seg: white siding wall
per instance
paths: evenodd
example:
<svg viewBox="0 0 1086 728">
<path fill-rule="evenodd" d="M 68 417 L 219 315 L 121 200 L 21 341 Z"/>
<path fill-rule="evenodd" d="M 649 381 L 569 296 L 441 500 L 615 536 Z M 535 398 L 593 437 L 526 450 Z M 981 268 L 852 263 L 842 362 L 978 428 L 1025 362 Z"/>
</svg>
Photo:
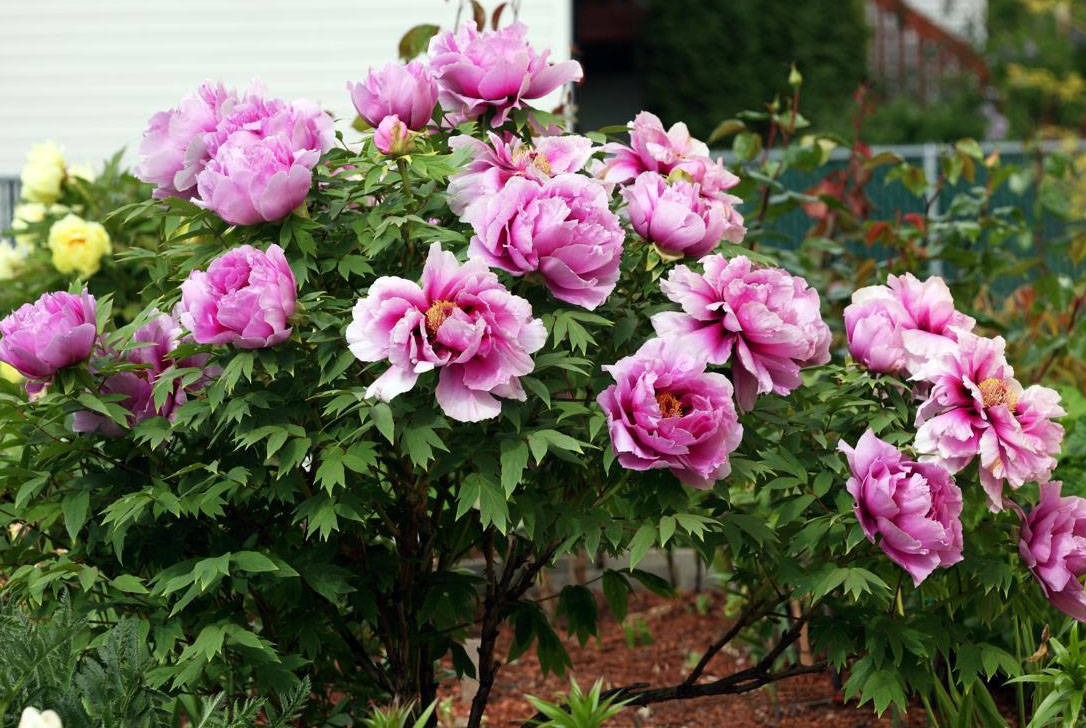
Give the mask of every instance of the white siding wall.
<svg viewBox="0 0 1086 728">
<path fill-rule="evenodd" d="M 979 46 L 983 45 L 987 36 L 987 0 L 906 0 L 907 4 L 925 15 L 942 28 Z"/>
<path fill-rule="evenodd" d="M 204 79 L 220 80 L 241 88 L 259 76 L 273 95 L 288 99 L 304 97 L 316 100 L 340 119 L 338 127 L 346 131 L 355 114 L 344 83 L 361 78 L 367 67 L 395 60 L 397 43 L 407 28 L 426 22 L 452 27 L 458 0 L 3 0 L 0 4 L 0 176 L 17 174 L 30 144 L 48 138 L 64 146 L 69 162 L 97 162 L 125 145 L 131 161 L 148 117 L 155 111 L 169 107 Z M 568 59 L 572 40 L 571 0 L 523 0 L 519 18 L 529 26 L 531 39 L 538 48 L 551 48 L 554 59 Z"/>
</svg>

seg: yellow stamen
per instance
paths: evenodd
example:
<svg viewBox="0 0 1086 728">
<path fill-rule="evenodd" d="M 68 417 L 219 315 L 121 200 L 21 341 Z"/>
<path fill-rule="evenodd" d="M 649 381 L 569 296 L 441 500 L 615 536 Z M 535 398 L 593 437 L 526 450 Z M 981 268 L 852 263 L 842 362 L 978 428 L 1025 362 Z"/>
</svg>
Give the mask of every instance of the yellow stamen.
<svg viewBox="0 0 1086 728">
<path fill-rule="evenodd" d="M 1018 399 L 1017 393 L 1010 388 L 1006 380 L 994 378 L 989 378 L 980 382 L 978 386 L 982 397 L 983 407 L 988 408 L 1004 404 L 1011 412 L 1015 410 Z"/>
<path fill-rule="evenodd" d="M 432 336 L 436 336 L 439 330 L 443 324 L 458 308 L 454 302 L 446 300 L 435 300 L 425 314 L 425 326 L 428 333 Z"/>
<path fill-rule="evenodd" d="M 667 418 L 678 417 L 687 414 L 687 412 L 681 401 L 673 393 L 666 391 L 656 393 L 656 398 L 660 411 L 662 417 Z"/>
<path fill-rule="evenodd" d="M 536 153 L 531 163 L 538 169 L 548 176 L 552 176 L 552 168 L 547 158 L 541 154 Z"/>
</svg>

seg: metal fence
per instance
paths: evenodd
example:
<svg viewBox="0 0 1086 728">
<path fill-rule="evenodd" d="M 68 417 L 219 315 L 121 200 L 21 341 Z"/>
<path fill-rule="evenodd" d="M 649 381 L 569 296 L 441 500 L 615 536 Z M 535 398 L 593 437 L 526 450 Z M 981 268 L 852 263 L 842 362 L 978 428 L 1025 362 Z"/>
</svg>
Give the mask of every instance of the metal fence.
<svg viewBox="0 0 1086 728">
<path fill-rule="evenodd" d="M 11 223 L 14 209 L 19 200 L 20 186 L 20 180 L 17 178 L 0 177 L 0 231 L 9 229 Z"/>
</svg>

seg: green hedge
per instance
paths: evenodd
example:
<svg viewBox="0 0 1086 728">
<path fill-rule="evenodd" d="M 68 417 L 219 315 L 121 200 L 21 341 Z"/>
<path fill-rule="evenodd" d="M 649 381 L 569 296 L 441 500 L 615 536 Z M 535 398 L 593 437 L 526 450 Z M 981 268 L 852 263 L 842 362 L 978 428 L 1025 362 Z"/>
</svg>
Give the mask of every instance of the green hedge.
<svg viewBox="0 0 1086 728">
<path fill-rule="evenodd" d="M 787 75 L 792 60 L 804 75 L 804 112 L 827 123 L 840 118 L 852 94 L 865 75 L 867 31 L 860 0 L 678 0 L 650 0 L 643 37 L 641 63 L 648 108 L 658 114 L 667 124 L 685 118 L 693 134 L 705 138 L 719 121 L 741 109 L 758 108 L 775 94 L 788 95 Z"/>
</svg>

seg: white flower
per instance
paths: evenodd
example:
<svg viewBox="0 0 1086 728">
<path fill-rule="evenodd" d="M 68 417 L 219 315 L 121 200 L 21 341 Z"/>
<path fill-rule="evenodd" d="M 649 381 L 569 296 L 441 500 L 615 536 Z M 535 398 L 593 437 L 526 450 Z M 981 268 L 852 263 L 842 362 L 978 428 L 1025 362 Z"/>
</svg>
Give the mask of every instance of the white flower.
<svg viewBox="0 0 1086 728">
<path fill-rule="evenodd" d="M 30 707 L 26 707 L 22 713 L 18 728 L 63 728 L 61 720 L 57 713 L 51 710 L 46 710 L 40 713 L 36 708 Z"/>
<path fill-rule="evenodd" d="M 66 174 L 65 164 L 61 148 L 52 141 L 33 145 L 27 154 L 27 161 L 21 173 L 22 195 L 25 200 L 49 204 L 57 201 L 61 193 L 61 185 Z"/>
</svg>

